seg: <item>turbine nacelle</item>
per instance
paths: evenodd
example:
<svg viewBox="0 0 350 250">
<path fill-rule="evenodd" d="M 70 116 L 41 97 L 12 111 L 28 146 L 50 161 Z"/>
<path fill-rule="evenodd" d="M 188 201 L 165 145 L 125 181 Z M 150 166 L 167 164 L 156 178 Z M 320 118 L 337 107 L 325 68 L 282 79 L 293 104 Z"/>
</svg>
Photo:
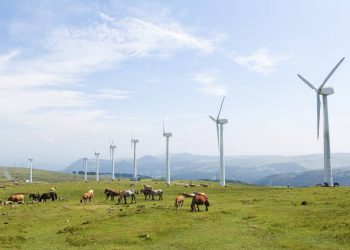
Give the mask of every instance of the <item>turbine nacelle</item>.
<svg viewBox="0 0 350 250">
<path fill-rule="evenodd" d="M 228 120 L 226 119 L 218 119 L 217 122 L 219 124 L 227 124 L 228 122 Z"/>
<path fill-rule="evenodd" d="M 168 132 L 169 133 L 163 133 L 163 136 L 166 137 L 172 137 L 172 133 Z"/>
<path fill-rule="evenodd" d="M 334 94 L 334 89 L 331 87 L 326 87 L 328 88 L 323 88 L 320 92 L 321 95 L 330 95 Z"/>
<path fill-rule="evenodd" d="M 131 143 L 138 143 L 140 141 L 137 139 L 131 139 Z"/>
</svg>

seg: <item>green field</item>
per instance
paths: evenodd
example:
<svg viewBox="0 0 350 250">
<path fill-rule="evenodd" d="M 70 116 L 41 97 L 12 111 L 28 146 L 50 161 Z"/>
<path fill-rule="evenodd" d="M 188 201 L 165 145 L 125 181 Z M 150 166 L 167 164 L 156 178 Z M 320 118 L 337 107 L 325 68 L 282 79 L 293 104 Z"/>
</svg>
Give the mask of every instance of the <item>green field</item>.
<svg viewBox="0 0 350 250">
<path fill-rule="evenodd" d="M 162 183 L 149 180 L 137 183 L 136 188 L 141 189 L 144 183 L 150 184 L 155 188 L 165 189 L 164 201 L 145 201 L 143 195 L 138 195 L 137 204 L 117 205 L 112 201 L 106 200 L 102 190 L 109 188 L 121 189 L 130 187 L 130 181 L 122 180 L 114 182 L 66 182 L 23 184 L 15 185 L 8 182 L 0 182 L 6 188 L 0 188 L 0 198 L 5 199 L 12 193 L 47 192 L 53 185 L 57 187 L 58 201 L 43 203 L 28 203 L 21 205 L 8 205 L 0 206 L 0 249 L 70 249 L 75 248 L 98 249 L 247 249 L 350 249 L 350 189 L 345 187 L 333 188 L 323 188 L 319 187 L 287 189 L 283 188 L 257 187 L 245 185 L 233 185 L 225 188 L 214 185 L 207 188 L 200 187 L 190 188 L 174 185 L 168 188 Z M 187 198 L 183 209 L 178 211 L 172 209 L 174 198 L 179 192 L 201 191 L 208 194 L 211 205 L 206 213 L 203 207 L 201 212 L 189 212 L 191 199 Z M 95 197 L 92 204 L 79 204 L 80 194 L 92 188 L 94 189 Z M 307 205 L 301 205 L 301 201 L 307 201 Z"/>
</svg>

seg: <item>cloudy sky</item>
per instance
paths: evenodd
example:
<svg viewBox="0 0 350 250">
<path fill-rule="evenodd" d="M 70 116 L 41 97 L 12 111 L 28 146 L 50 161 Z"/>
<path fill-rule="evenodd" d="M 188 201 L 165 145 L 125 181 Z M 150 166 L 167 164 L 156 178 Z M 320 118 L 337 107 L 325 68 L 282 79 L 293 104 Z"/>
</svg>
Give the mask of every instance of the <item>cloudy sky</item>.
<svg viewBox="0 0 350 250">
<path fill-rule="evenodd" d="M 25 164 L 29 153 L 35 158 L 37 167 L 59 169 L 82 157 L 93 157 L 94 150 L 101 152 L 102 158 L 109 158 L 109 143 L 113 138 L 117 145 L 117 157 L 131 157 L 130 136 L 140 139 L 138 150 L 139 156 L 164 154 L 165 144 L 162 135 L 162 118 L 166 116 L 166 127 L 173 132 L 171 152 L 218 155 L 215 125 L 207 116 L 217 114 L 222 96 L 227 95 L 221 117 L 230 120 L 225 127 L 225 152 L 230 155 L 305 154 L 323 152 L 322 140 L 316 141 L 316 94 L 295 76 L 298 72 L 318 87 L 328 73 L 343 56 L 347 58 L 326 85 L 335 88 L 335 95 L 328 97 L 332 152 L 350 152 L 350 123 L 348 94 L 350 90 L 350 15 L 350 1 L 205 1 L 201 0 L 157 1 L 49 1 L 12 1 L 2 0 L 0 7 L 0 165 Z"/>
</svg>

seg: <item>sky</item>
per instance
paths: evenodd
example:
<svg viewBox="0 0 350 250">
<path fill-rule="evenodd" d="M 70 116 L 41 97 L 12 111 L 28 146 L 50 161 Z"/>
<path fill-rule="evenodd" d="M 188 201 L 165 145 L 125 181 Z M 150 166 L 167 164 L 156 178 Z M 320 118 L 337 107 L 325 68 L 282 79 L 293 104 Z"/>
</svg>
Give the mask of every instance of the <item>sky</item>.
<svg viewBox="0 0 350 250">
<path fill-rule="evenodd" d="M 224 150 L 226 155 L 289 155 L 323 153 L 323 142 L 316 139 L 316 94 L 296 76 L 300 73 L 317 87 L 342 57 L 347 57 L 325 86 L 333 86 L 336 93 L 328 98 L 332 152 L 350 152 L 349 112 L 350 72 L 350 15 L 350 1 L 266 1 L 223 1 L 184 0 L 172 1 L 100 1 L 78 0 L 72 1 L 36 0 L 18 1 L 2 0 L 0 4 L 0 165 L 26 165 L 29 153 L 34 159 L 34 168 L 62 169 L 78 158 L 86 157 L 93 158 L 95 150 L 101 153 L 101 158 L 109 159 L 109 145 L 114 139 L 117 158 L 132 157 L 130 137 L 139 138 L 137 156 L 165 154 L 165 139 L 162 135 L 162 123 L 165 116 L 166 129 L 174 134 L 169 143 L 171 153 L 188 153 L 206 155 L 218 155 L 215 124 L 207 115 L 216 116 L 223 96 L 227 96 L 220 116 L 229 120 L 224 129 Z"/>
</svg>

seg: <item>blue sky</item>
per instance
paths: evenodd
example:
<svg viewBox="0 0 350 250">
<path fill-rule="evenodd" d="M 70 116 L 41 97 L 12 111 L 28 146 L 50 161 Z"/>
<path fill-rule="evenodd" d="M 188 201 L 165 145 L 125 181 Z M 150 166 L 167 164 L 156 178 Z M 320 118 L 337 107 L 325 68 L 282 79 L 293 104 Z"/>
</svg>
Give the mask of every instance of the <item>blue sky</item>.
<svg viewBox="0 0 350 250">
<path fill-rule="evenodd" d="M 93 157 L 94 149 L 101 152 L 102 158 L 109 158 L 109 140 L 116 140 L 118 157 L 131 157 L 130 142 L 131 135 L 140 139 L 138 155 L 156 155 L 164 153 L 165 145 L 162 135 L 162 118 L 165 114 L 167 128 L 172 131 L 171 148 L 172 153 L 218 154 L 215 125 L 207 115 L 216 115 L 223 95 L 227 96 L 221 115 L 230 121 L 225 127 L 225 153 L 230 155 L 305 154 L 323 152 L 322 139 L 316 140 L 316 106 L 315 95 L 295 74 L 300 73 L 317 86 L 343 56 L 347 58 L 326 85 L 335 88 L 335 95 L 329 97 L 329 109 L 332 152 L 350 152 L 349 135 L 349 86 L 350 3 L 345 1 L 133 1 L 0 1 L 0 153 L 0 164 L 24 163 L 29 153 L 37 160 L 37 166 L 58 169 L 81 157 Z"/>
</svg>

